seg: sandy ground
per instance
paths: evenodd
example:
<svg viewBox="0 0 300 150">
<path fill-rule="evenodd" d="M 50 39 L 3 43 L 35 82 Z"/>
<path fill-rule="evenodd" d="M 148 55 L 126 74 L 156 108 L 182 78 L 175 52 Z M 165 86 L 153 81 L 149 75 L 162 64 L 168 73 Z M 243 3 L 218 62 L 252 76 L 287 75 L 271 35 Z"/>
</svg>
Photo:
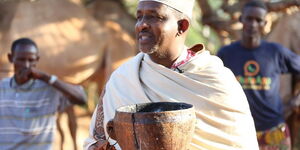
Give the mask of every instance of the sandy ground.
<svg viewBox="0 0 300 150">
<path fill-rule="evenodd" d="M 83 150 L 83 144 L 84 140 L 88 137 L 88 133 L 90 122 L 91 117 L 87 115 L 86 116 L 87 112 L 84 109 L 77 106 L 75 106 L 75 113 L 77 117 L 77 122 L 78 126 L 77 131 L 77 150 Z M 68 128 L 67 117 L 68 116 L 64 113 L 61 117 L 62 117 L 60 123 L 64 132 L 65 136 L 65 141 L 63 145 L 63 150 L 75 150 L 73 146 L 73 141 L 72 143 L 71 135 Z M 56 132 L 54 146 L 54 150 L 61 150 L 60 145 L 61 141 L 61 139 L 59 134 L 57 130 Z"/>
</svg>

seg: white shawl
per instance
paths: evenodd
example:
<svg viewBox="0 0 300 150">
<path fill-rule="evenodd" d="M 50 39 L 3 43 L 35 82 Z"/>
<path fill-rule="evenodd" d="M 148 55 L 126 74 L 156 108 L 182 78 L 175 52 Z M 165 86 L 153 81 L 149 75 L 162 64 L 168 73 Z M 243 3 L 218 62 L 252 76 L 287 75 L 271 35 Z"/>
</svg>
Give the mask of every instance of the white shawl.
<svg viewBox="0 0 300 150">
<path fill-rule="evenodd" d="M 191 150 L 258 150 L 255 128 L 248 104 L 247 100 L 241 87 L 230 70 L 224 67 L 222 62 L 218 57 L 210 55 L 208 51 L 203 50 L 186 63 L 178 68 L 184 72 L 180 73 L 171 70 L 161 65 L 152 62 L 148 55 L 141 53 L 115 71 L 112 75 L 106 86 L 106 92 L 103 98 L 104 118 L 104 127 L 108 121 L 114 117 L 115 111 L 118 107 L 139 103 L 168 101 L 166 102 L 183 102 L 193 104 L 196 110 L 197 121 L 195 133 L 192 142 Z"/>
</svg>

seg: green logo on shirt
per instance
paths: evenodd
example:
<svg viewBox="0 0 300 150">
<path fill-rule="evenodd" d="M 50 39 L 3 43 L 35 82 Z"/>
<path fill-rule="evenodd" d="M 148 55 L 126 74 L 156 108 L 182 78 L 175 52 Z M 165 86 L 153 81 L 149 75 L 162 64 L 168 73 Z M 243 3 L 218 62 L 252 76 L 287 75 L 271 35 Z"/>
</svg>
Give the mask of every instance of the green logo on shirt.
<svg viewBox="0 0 300 150">
<path fill-rule="evenodd" d="M 261 90 L 269 90 L 271 85 L 272 81 L 270 77 L 263 77 L 259 75 L 258 74 L 260 70 L 260 65 L 254 60 L 249 60 L 251 61 L 247 61 L 244 66 L 244 76 L 236 76 L 237 80 L 239 81 L 243 88 L 244 89 Z"/>
</svg>

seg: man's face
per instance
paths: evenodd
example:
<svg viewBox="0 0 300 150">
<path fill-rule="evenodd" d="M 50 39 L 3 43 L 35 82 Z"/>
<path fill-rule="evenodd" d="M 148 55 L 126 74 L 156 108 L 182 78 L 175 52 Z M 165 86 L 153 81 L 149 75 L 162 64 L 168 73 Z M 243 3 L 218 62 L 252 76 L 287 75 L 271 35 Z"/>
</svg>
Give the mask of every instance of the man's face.
<svg viewBox="0 0 300 150">
<path fill-rule="evenodd" d="M 250 38 L 260 37 L 263 31 L 263 29 L 266 23 L 265 18 L 265 17 L 267 13 L 265 9 L 258 7 L 246 7 L 243 11 L 243 13 L 241 17 L 241 22 L 243 25 L 243 35 L 246 37 L 252 37 Z"/>
<path fill-rule="evenodd" d="M 26 45 L 18 44 L 12 54 L 9 54 L 9 58 L 10 62 L 14 64 L 15 77 L 21 80 L 25 81 L 29 79 L 30 79 L 30 75 L 28 73 L 28 69 L 34 67 L 36 67 L 39 57 L 37 48 L 33 45 L 28 44 Z"/>
<path fill-rule="evenodd" d="M 145 53 L 151 54 L 155 54 L 160 57 L 165 56 L 168 52 L 168 48 L 171 46 L 175 39 L 176 35 L 178 31 L 178 20 L 170 8 L 163 4 L 156 2 L 152 2 L 146 1 L 148 2 L 140 2 L 138 5 L 136 16 L 137 14 L 137 20 L 135 28 L 136 34 L 139 50 Z"/>
</svg>

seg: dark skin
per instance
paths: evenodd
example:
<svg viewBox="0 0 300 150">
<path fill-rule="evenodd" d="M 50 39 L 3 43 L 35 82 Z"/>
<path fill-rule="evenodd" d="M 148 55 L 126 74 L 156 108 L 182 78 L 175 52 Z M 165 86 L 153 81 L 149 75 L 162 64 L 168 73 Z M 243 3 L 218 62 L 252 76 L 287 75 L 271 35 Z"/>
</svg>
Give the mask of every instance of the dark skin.
<svg viewBox="0 0 300 150">
<path fill-rule="evenodd" d="M 184 48 L 184 44 L 186 37 L 187 31 L 189 27 L 189 23 L 188 19 L 184 18 L 179 18 L 176 14 L 173 9 L 163 4 L 156 2 L 139 2 L 136 15 L 137 16 L 137 20 L 135 28 L 137 41 L 139 49 L 143 52 L 149 54 L 150 58 L 156 63 L 160 64 L 166 67 L 170 68 L 171 66 L 179 56 Z"/>
<path fill-rule="evenodd" d="M 241 42 L 243 46 L 250 49 L 259 47 L 261 43 L 261 40 L 264 27 L 266 25 L 266 21 L 265 19 L 267 12 L 265 9 L 258 7 L 246 7 L 243 11 L 242 15 L 240 19 L 240 20 L 243 25 L 242 35 L 242 39 Z"/>
<path fill-rule="evenodd" d="M 143 2 L 139 2 L 136 13 L 137 21 L 135 27 L 136 36 L 139 50 L 144 53 L 148 54 L 153 62 L 160 64 L 168 68 L 170 68 L 172 65 L 180 55 L 184 47 L 185 40 L 187 35 L 187 31 L 189 27 L 189 20 L 186 18 L 179 17 L 177 13 L 175 13 L 173 9 L 163 4 L 156 2 L 147 1 Z M 106 147 L 109 143 L 105 140 L 99 141 L 93 145 L 89 147 L 89 150 L 106 150 Z"/>
<path fill-rule="evenodd" d="M 243 24 L 243 28 L 241 44 L 245 47 L 251 50 L 260 46 L 261 42 L 262 35 L 263 29 L 266 24 L 265 16 L 267 15 L 267 11 L 265 9 L 258 7 L 248 7 L 243 10 L 243 13 L 240 19 L 241 23 Z M 300 103 L 298 99 L 292 99 L 292 100 L 285 104 L 284 105 L 284 113 L 286 117 L 290 114 L 292 109 L 297 109 Z M 293 95 L 298 95 L 298 90 L 296 90 L 297 92 Z M 300 80 L 297 80 L 297 84 L 298 82 Z"/>
<path fill-rule="evenodd" d="M 50 75 L 35 68 L 39 60 L 38 49 L 33 45 L 24 45 L 18 44 L 11 54 L 8 54 L 8 58 L 10 62 L 14 65 L 14 78 L 17 84 L 21 85 L 25 83 L 31 79 L 36 79 L 41 80 L 47 83 L 50 79 Z M 51 85 L 54 87 L 58 90 L 62 92 L 70 101 L 71 103 L 76 104 L 82 105 L 85 104 L 85 95 L 76 88 L 73 86 L 62 81 L 58 79 Z"/>
</svg>

